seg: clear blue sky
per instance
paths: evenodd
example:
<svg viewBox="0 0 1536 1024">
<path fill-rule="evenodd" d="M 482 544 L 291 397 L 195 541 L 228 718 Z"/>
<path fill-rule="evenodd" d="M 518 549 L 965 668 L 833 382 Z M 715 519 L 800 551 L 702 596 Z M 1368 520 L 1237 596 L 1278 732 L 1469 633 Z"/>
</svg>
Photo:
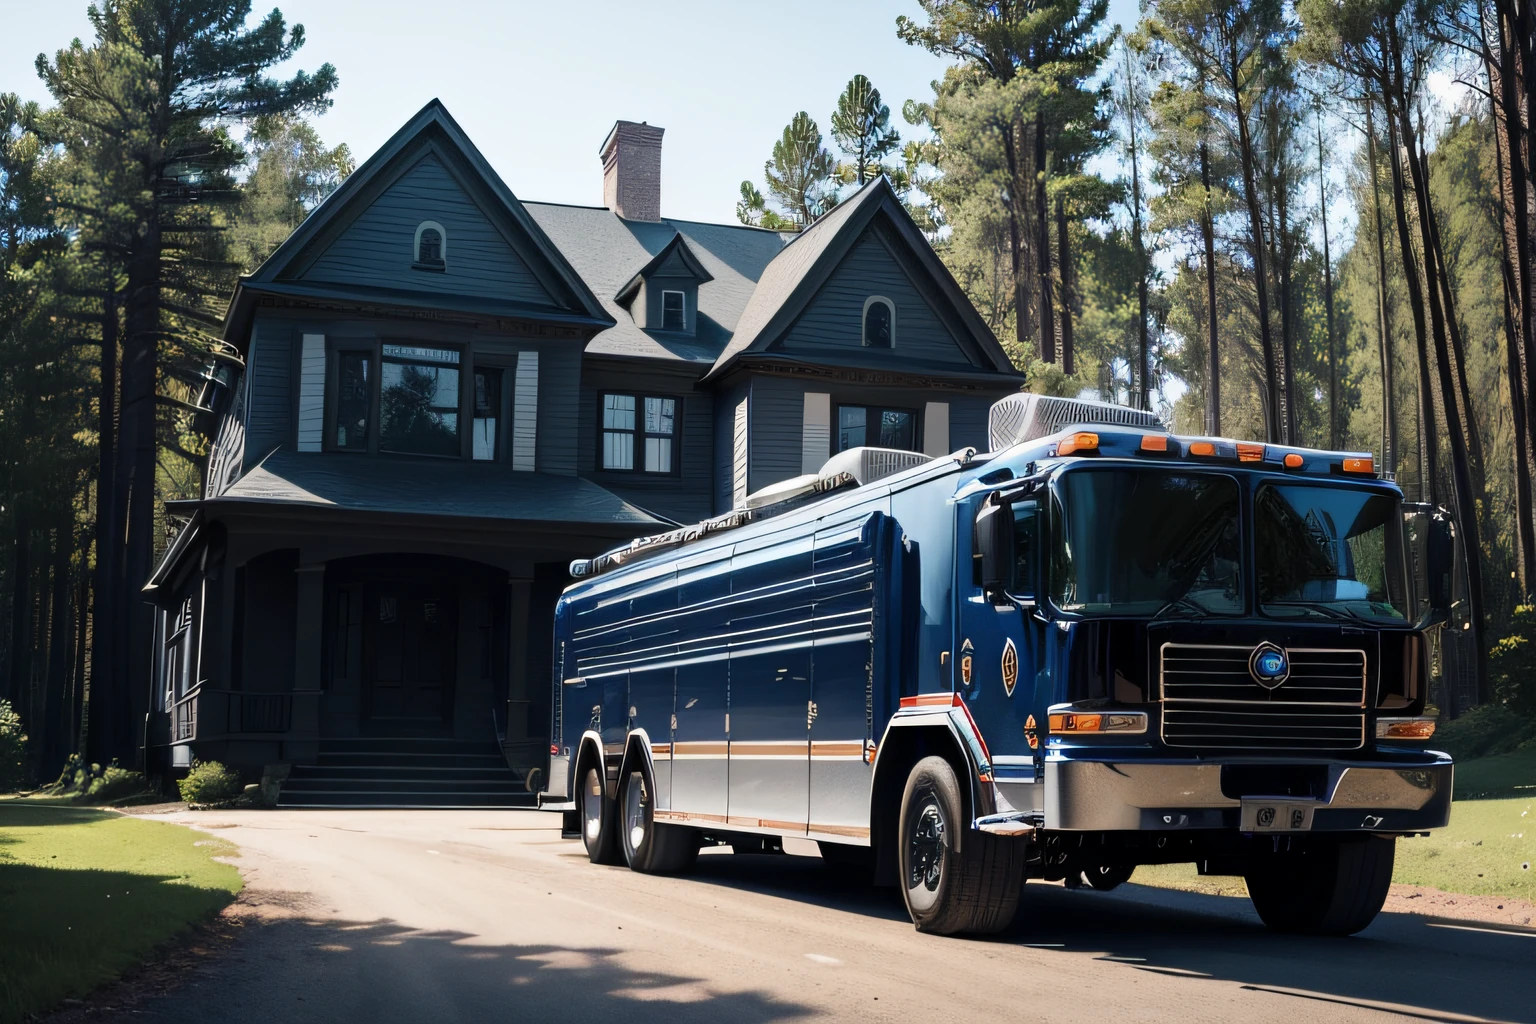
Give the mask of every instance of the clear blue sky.
<svg viewBox="0 0 1536 1024">
<path fill-rule="evenodd" d="M 898 112 L 906 98 L 928 98 L 945 62 L 895 38 L 897 15 L 921 16 L 916 0 L 782 0 L 764 5 L 718 0 L 539 2 L 524 0 L 256 0 L 257 13 L 278 5 L 290 23 L 304 24 L 308 41 L 294 64 L 309 70 L 328 60 L 337 67 L 341 82 L 334 108 L 316 122 L 327 143 L 347 142 L 360 162 L 429 99 L 440 98 L 513 190 L 522 199 L 597 205 L 602 203 L 598 147 L 615 119 L 645 120 L 666 129 L 663 156 L 663 212 L 672 218 L 732 220 L 740 180 L 758 180 L 773 141 L 796 110 L 807 109 L 824 130 L 837 96 L 853 73 L 866 73 L 881 92 L 899 128 L 908 129 Z M 32 66 L 39 51 L 51 54 L 77 36 L 88 38 L 87 0 L 0 0 L 0 89 L 44 102 L 49 99 Z M 1111 0 L 1111 22 L 1134 24 L 1137 0 Z"/>
</svg>

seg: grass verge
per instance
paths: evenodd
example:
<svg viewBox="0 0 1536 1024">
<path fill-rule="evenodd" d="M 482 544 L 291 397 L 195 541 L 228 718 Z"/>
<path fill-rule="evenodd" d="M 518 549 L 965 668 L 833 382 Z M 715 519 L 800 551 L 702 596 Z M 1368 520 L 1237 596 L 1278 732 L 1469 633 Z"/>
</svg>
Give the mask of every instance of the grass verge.
<svg viewBox="0 0 1536 1024">
<path fill-rule="evenodd" d="M 242 887 L 237 869 L 212 858 L 234 853 L 234 845 L 184 827 L 89 809 L 0 801 L 0 1024 L 16 1023 L 121 975 L 186 928 L 225 907 Z"/>
</svg>

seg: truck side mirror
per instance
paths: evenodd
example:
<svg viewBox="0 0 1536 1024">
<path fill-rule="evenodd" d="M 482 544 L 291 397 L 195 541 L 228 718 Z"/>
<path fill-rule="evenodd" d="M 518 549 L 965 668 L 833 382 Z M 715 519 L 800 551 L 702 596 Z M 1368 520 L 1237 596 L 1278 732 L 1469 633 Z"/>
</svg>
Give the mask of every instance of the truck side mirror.
<svg viewBox="0 0 1536 1024">
<path fill-rule="evenodd" d="M 1006 590 L 1011 586 L 1015 558 L 1012 509 L 1004 504 L 989 502 L 977 513 L 974 538 L 975 548 L 980 557 L 981 567 L 980 580 L 983 590 L 990 594 Z"/>
</svg>

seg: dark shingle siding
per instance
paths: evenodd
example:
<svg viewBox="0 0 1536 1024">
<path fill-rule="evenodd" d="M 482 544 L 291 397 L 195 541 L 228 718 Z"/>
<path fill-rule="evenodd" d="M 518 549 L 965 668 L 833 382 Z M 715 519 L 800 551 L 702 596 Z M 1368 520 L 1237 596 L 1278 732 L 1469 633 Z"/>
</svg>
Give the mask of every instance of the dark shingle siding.
<svg viewBox="0 0 1536 1024">
<path fill-rule="evenodd" d="M 302 276 L 305 281 L 452 293 L 518 301 L 536 305 L 553 305 L 553 299 L 473 200 L 436 156 L 429 155 L 419 162 L 373 202 Z M 446 270 L 440 273 L 412 269 L 416 228 L 427 219 L 441 224 L 446 232 Z"/>
<path fill-rule="evenodd" d="M 245 457 L 248 465 L 277 446 L 290 441 L 292 428 L 292 409 L 291 400 L 294 334 L 291 328 L 268 321 L 258 321 L 253 330 L 251 377 Z"/>
<path fill-rule="evenodd" d="M 872 362 L 898 362 L 902 357 L 967 365 L 971 363 L 950 331 L 919 292 L 911 277 L 871 229 L 862 236 L 778 343 L 785 352 L 805 353 L 826 348 L 866 353 Z M 890 299 L 896 306 L 894 353 L 864 348 L 862 334 L 864 306 L 867 298 L 878 295 Z"/>
</svg>

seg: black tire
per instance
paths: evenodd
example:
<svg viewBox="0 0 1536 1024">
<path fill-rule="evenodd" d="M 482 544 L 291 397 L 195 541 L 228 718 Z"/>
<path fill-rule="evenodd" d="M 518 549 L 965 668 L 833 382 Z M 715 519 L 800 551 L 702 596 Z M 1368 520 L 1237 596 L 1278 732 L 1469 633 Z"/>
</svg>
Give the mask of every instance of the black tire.
<svg viewBox="0 0 1536 1024">
<path fill-rule="evenodd" d="M 662 874 L 683 872 L 692 869 L 696 861 L 701 839 L 695 828 L 654 822 L 654 786 L 643 766 L 627 773 L 621 781 L 617 807 L 619 838 L 625 860 L 630 868 L 639 872 Z"/>
<path fill-rule="evenodd" d="M 995 933 L 1007 927 L 1015 915 L 1023 882 L 1023 844 L 1011 838 L 967 829 L 960 784 L 950 763 L 933 755 L 918 762 L 909 775 L 901 805 L 897 838 L 901 887 L 907 908 L 918 931 L 940 934 Z"/>
<path fill-rule="evenodd" d="M 601 767 L 589 764 L 581 777 L 581 784 L 577 792 L 577 799 L 582 840 L 590 861 L 596 864 L 616 865 L 622 863 L 617 841 L 616 828 L 617 815 L 613 800 L 606 792 Z"/>
<path fill-rule="evenodd" d="M 1109 891 L 1128 881 L 1133 874 L 1134 866 L 1105 866 L 1101 865 L 1086 869 L 1082 872 L 1082 876 L 1095 891 Z"/>
<path fill-rule="evenodd" d="M 1375 836 L 1339 838 L 1320 838 L 1287 852 L 1255 856 L 1244 876 L 1253 905 L 1268 928 L 1281 933 L 1341 936 L 1354 934 L 1368 926 L 1380 911 L 1386 899 L 1394 865 L 1395 839 Z"/>
</svg>

